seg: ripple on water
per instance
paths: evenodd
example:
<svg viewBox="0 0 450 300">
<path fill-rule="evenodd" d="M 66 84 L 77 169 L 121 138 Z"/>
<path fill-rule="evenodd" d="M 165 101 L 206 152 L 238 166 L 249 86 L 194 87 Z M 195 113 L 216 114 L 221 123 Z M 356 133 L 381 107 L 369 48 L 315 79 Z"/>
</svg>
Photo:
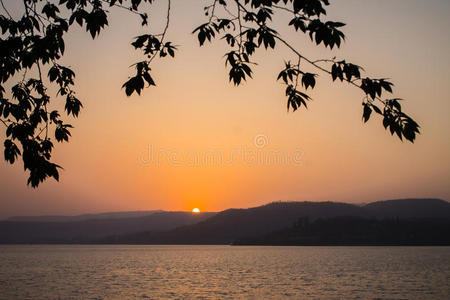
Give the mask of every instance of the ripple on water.
<svg viewBox="0 0 450 300">
<path fill-rule="evenodd" d="M 390 299 L 447 299 L 450 294 L 450 247 L 246 247 L 212 246 L 43 246 L 0 246 L 0 299 L 128 299 L 277 299 L 290 298 L 365 299 L 369 298 Z"/>
</svg>

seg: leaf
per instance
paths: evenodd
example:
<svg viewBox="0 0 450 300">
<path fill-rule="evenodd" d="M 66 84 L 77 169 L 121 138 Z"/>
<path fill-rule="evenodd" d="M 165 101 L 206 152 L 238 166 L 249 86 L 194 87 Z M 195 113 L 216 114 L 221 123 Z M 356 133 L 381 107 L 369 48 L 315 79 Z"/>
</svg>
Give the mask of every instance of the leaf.
<svg viewBox="0 0 450 300">
<path fill-rule="evenodd" d="M 99 34 L 102 28 L 106 25 L 108 25 L 107 16 L 105 11 L 101 9 L 96 9 L 94 8 L 88 15 L 86 19 L 86 31 L 89 31 L 94 40 L 95 36 Z"/>
<path fill-rule="evenodd" d="M 81 102 L 72 94 L 68 94 L 66 98 L 65 110 L 66 110 L 68 115 L 72 114 L 74 117 L 78 117 L 79 112 L 80 110 L 83 106 Z"/>
<path fill-rule="evenodd" d="M 122 88 L 126 87 L 125 88 L 125 91 L 127 96 L 131 96 L 133 92 L 138 92 L 136 93 L 140 95 L 141 92 L 144 87 L 144 83 L 143 76 L 139 74 L 134 77 L 130 78 L 127 82 L 123 84 Z M 155 85 L 153 81 L 150 76 L 149 80 L 150 79 L 149 85 Z"/>
<path fill-rule="evenodd" d="M 72 126 L 68 124 L 62 125 L 61 123 L 55 130 L 55 137 L 58 142 L 68 141 L 69 137 L 71 135 L 68 129 L 66 128 L 71 128 Z"/>
<path fill-rule="evenodd" d="M 392 88 L 393 84 L 390 82 L 383 80 L 385 79 L 380 79 L 379 82 L 382 88 L 387 91 L 391 93 L 392 93 Z"/>
<path fill-rule="evenodd" d="M 370 104 L 366 103 L 363 104 L 364 108 L 363 113 L 363 119 L 365 124 L 369 119 L 371 115 L 372 111 L 371 106 L 370 108 Z"/>
<path fill-rule="evenodd" d="M 315 80 L 315 76 L 317 75 L 310 73 L 304 73 L 302 77 L 302 83 L 306 90 L 307 89 L 311 86 L 311 88 L 314 88 L 316 82 Z"/>
<path fill-rule="evenodd" d="M 155 86 L 155 84 L 151 76 L 150 76 L 149 72 L 145 72 L 143 75 L 144 79 L 146 80 L 150 87 L 151 85 Z"/>
<path fill-rule="evenodd" d="M 5 160 L 9 162 L 11 164 L 13 164 L 17 157 L 17 156 L 21 154 L 19 149 L 18 148 L 11 140 L 7 139 L 4 142 L 4 148 L 5 146 L 4 154 Z"/>
<path fill-rule="evenodd" d="M 42 13 L 46 15 L 48 19 L 53 18 L 53 19 L 56 18 L 56 13 L 60 11 L 59 10 L 57 6 L 51 3 L 46 3 L 42 9 Z"/>
<path fill-rule="evenodd" d="M 142 26 L 148 25 L 148 17 L 147 13 L 141 13 L 140 16 L 142 20 L 141 25 Z"/>
<path fill-rule="evenodd" d="M 50 120 L 55 123 L 59 122 L 58 121 L 59 116 L 60 116 L 58 112 L 58 111 L 55 110 L 51 112 L 50 115 Z"/>
<path fill-rule="evenodd" d="M 50 82 L 52 82 L 56 80 L 59 76 L 59 69 L 56 67 L 54 66 L 49 69 L 48 75 Z"/>
<path fill-rule="evenodd" d="M 381 110 L 377 106 L 372 104 L 371 106 L 374 111 L 379 114 L 382 114 Z"/>
<path fill-rule="evenodd" d="M 343 70 L 342 70 L 340 65 L 336 63 L 332 65 L 332 68 L 331 73 L 333 81 L 335 81 L 338 77 L 342 82 L 343 80 Z"/>
<path fill-rule="evenodd" d="M 136 40 L 132 43 L 130 44 L 132 45 L 136 48 L 135 49 L 143 47 L 145 42 L 149 40 L 151 36 L 146 34 L 147 35 L 143 35 L 136 37 Z"/>
</svg>

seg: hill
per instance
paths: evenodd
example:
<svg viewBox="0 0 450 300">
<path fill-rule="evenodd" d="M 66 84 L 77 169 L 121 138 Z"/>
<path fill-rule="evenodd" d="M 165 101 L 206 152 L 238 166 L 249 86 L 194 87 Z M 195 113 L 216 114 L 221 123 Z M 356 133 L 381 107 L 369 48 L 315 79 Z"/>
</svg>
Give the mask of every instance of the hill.
<svg viewBox="0 0 450 300">
<path fill-rule="evenodd" d="M 265 205 L 247 209 L 230 209 L 220 212 L 213 216 L 199 223 L 174 229 L 163 233 L 147 232 L 138 233 L 130 235 L 110 237 L 102 242 L 111 243 L 135 243 L 158 244 L 229 244 L 239 238 L 257 235 L 283 228 L 292 224 L 300 217 L 307 216 L 313 218 L 354 215 L 355 216 L 364 216 L 368 213 L 362 208 L 352 204 L 329 202 L 275 202 Z"/>
<path fill-rule="evenodd" d="M 16 216 L 8 218 L 7 221 L 26 222 L 71 222 L 87 220 L 110 219 L 120 219 L 140 217 L 147 216 L 155 213 L 164 212 L 161 210 L 154 210 L 150 211 L 139 211 L 117 212 L 113 212 L 93 214 L 84 214 L 73 216 L 50 215 L 46 216 Z"/>
<path fill-rule="evenodd" d="M 124 218 L 92 219 L 77 221 L 50 222 L 26 221 L 25 222 L 8 220 L 0 222 L 0 243 L 91 243 L 100 238 L 112 235 L 121 235 L 135 232 L 146 231 L 166 231 L 181 226 L 197 223 L 214 215 L 216 213 L 199 213 L 195 214 L 190 212 L 157 212 L 144 217 Z"/>
<path fill-rule="evenodd" d="M 446 201 L 438 199 L 434 199 L 401 199 L 381 201 L 370 203 L 364 206 L 372 216 L 379 217 L 388 217 L 411 218 L 446 218 L 450 217 L 450 203 Z"/>
<path fill-rule="evenodd" d="M 101 241 L 107 243 L 130 243 L 159 244 L 229 244 L 241 240 L 262 235 L 291 227 L 300 219 L 305 219 L 312 222 L 318 219 L 332 219 L 338 217 L 356 217 L 366 219 L 380 219 L 396 217 L 406 218 L 428 218 L 432 216 L 450 219 L 450 204 L 446 201 L 434 199 L 404 199 L 376 202 L 363 206 L 342 203 L 326 202 L 275 202 L 263 206 L 246 209 L 231 209 L 223 211 L 199 223 L 181 227 L 165 232 L 144 232 L 120 236 L 111 236 Z"/>
<path fill-rule="evenodd" d="M 434 218 L 388 218 L 380 219 L 357 217 L 335 217 L 331 218 L 320 218 L 311 222 L 306 219 L 301 219 L 292 226 L 281 230 L 265 234 L 261 236 L 239 239 L 232 244 L 237 245 L 450 245 L 450 219 Z"/>
<path fill-rule="evenodd" d="M 51 217 L 12 219 L 0 222 L 0 243 L 118 243 L 141 244 L 230 244 L 235 242 L 254 244 L 275 243 L 282 244 L 289 240 L 302 245 L 308 238 L 318 244 L 328 240 L 323 238 L 324 234 L 331 237 L 330 243 L 361 242 L 366 238 L 367 244 L 374 244 L 386 238 L 391 241 L 413 234 L 433 237 L 425 241 L 432 243 L 438 238 L 433 232 L 447 232 L 446 225 L 450 217 L 450 203 L 437 199 L 398 199 L 371 203 L 364 205 L 330 202 L 274 202 L 266 205 L 245 209 L 228 209 L 218 213 L 164 212 L 146 212 L 150 215 L 140 216 L 134 212 L 74 216 L 82 220 L 75 220 L 65 217 Z M 298 232 L 298 223 L 312 224 L 316 231 L 312 232 Z M 395 238 L 390 235 L 389 231 L 396 232 Z M 426 227 L 428 231 L 420 231 L 422 227 Z M 383 232 L 381 240 L 377 232 Z M 413 232 L 408 230 L 414 228 Z"/>
</svg>

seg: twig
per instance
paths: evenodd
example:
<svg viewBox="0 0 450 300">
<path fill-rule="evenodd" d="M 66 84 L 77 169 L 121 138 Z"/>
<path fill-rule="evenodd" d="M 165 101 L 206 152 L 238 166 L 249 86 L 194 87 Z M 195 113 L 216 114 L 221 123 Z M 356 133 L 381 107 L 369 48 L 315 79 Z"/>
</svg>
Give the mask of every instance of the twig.
<svg viewBox="0 0 450 300">
<path fill-rule="evenodd" d="M 112 5 L 113 6 L 121 8 L 131 12 L 138 15 L 140 15 L 142 14 L 135 10 L 134 11 L 132 7 L 128 7 L 120 4 L 114 3 L 116 4 Z M 100 0 L 103 2 L 110 4 L 110 1 L 104 0 Z"/>
<path fill-rule="evenodd" d="M 298 86 L 298 83 L 300 72 L 296 75 L 295 88 L 294 88 L 295 90 Z M 297 70 L 298 69 L 300 71 L 300 68 L 301 56 L 298 56 Z"/>
<path fill-rule="evenodd" d="M 8 127 L 8 125 L 4 120 L 0 119 L 1 122 L 7 127 Z"/>
<path fill-rule="evenodd" d="M 294 14 L 296 13 L 292 10 L 285 7 L 276 5 L 272 5 L 272 7 L 287 11 L 293 14 Z"/>
<path fill-rule="evenodd" d="M 170 23 L 170 16 L 171 4 L 171 0 L 168 0 L 167 17 L 166 24 L 164 29 L 162 33 L 158 35 L 162 36 L 161 37 L 160 40 L 160 44 L 162 45 L 166 34 Z M 156 56 L 157 56 L 158 52 L 155 52 L 152 57 L 148 60 L 149 65 Z"/>
<path fill-rule="evenodd" d="M 242 28 L 241 17 L 241 13 L 240 15 L 241 10 L 238 4 L 237 6 L 237 10 L 238 14 L 237 19 L 238 17 L 239 31 L 239 56 L 241 56 L 242 48 Z"/>
<path fill-rule="evenodd" d="M 301 54 L 294 48 L 282 38 L 276 35 L 273 36 L 281 42 L 298 56 L 306 61 L 318 69 L 330 75 L 332 75 L 332 73 L 328 70 L 322 67 L 313 61 L 309 59 Z M 344 78 L 344 82 L 345 81 L 352 85 L 361 89 L 362 88 L 353 81 Z M 385 104 L 385 101 L 378 97 L 374 98 L 378 100 L 384 104 Z"/>
<path fill-rule="evenodd" d="M 5 11 L 7 15 L 8 15 L 11 20 L 13 20 L 13 19 L 9 12 L 5 6 L 3 2 L 3 0 L 0 0 L 1 5 L 2 7 Z"/>
<path fill-rule="evenodd" d="M 208 10 L 211 6 L 212 8 L 209 19 L 208 23 L 211 23 L 212 19 L 213 18 L 215 14 L 215 10 L 216 4 L 218 0 L 214 0 L 213 4 L 208 7 Z"/>
</svg>

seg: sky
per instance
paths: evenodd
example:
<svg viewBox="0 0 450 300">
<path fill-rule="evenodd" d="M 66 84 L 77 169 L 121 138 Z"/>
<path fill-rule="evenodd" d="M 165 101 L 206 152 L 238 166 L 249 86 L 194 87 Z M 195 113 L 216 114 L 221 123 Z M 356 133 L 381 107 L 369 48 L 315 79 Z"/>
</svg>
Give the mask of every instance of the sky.
<svg viewBox="0 0 450 300">
<path fill-rule="evenodd" d="M 313 45 L 308 38 L 287 28 L 288 15 L 281 13 L 274 20 L 274 27 L 306 56 L 313 59 L 338 57 L 363 66 L 368 76 L 388 78 L 395 84 L 393 95 L 405 99 L 404 110 L 420 123 L 422 132 L 414 144 L 402 142 L 385 131 L 379 118 L 372 118 L 366 125 L 362 121 L 361 91 L 346 84 L 333 82 L 324 74 L 320 74 L 316 87 L 309 95 L 314 99 L 305 109 L 287 113 L 283 84 L 275 80 L 285 61 L 296 58 L 279 44 L 275 50 L 257 52 L 253 78 L 237 88 L 229 82 L 223 56 L 228 50 L 223 39 L 201 47 L 191 31 L 206 20 L 202 9 L 208 1 L 173 0 L 168 39 L 179 46 L 175 59 L 160 59 L 152 65 L 152 75 L 158 85 L 144 90 L 141 96 L 126 97 L 122 85 L 133 72 L 128 66 L 143 58 L 130 44 L 133 37 L 146 32 L 158 33 L 163 29 L 166 1 L 160 1 L 148 8 L 150 28 L 141 28 L 137 18 L 121 10 L 109 10 L 109 27 L 95 40 L 75 26 L 66 37 L 66 53 L 60 64 L 71 66 L 76 73 L 76 92 L 84 107 L 78 119 L 70 120 L 73 127 L 71 142 L 55 146 L 53 160 L 64 168 L 59 183 L 50 178 L 36 189 L 27 186 L 22 163 L 13 165 L 0 161 L 0 218 L 18 215 L 74 214 L 152 209 L 217 211 L 233 207 L 251 207 L 274 201 L 335 201 L 355 203 L 410 197 L 430 197 L 450 200 L 450 86 L 450 34 L 450 2 L 446 0 L 422 1 L 418 0 L 376 1 L 345 0 L 333 1 L 328 9 L 328 19 L 345 22 L 346 41 L 340 49 L 331 50 Z M 16 1 L 3 1 L 12 12 L 19 7 Z"/>
</svg>

